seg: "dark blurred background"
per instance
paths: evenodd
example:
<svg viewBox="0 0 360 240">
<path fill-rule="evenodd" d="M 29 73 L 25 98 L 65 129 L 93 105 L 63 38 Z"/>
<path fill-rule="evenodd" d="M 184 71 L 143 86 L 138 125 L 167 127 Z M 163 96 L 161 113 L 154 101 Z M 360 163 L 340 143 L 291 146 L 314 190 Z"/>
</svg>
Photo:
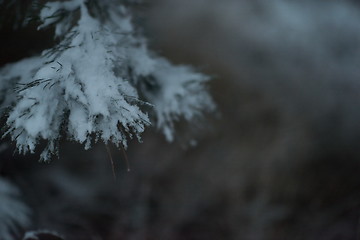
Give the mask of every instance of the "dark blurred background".
<svg viewBox="0 0 360 240">
<path fill-rule="evenodd" d="M 111 148 L 117 179 L 113 179 L 110 160 L 105 146 L 101 144 L 86 152 L 82 146 L 63 141 L 59 157 L 49 164 L 37 162 L 38 156 L 13 156 L 14 146 L 4 140 L 0 152 L 0 174 L 14 181 L 22 190 L 25 202 L 33 209 L 33 229 L 47 229 L 60 232 L 68 239 L 132 239 L 210 240 L 214 239 L 255 240 L 299 239 L 320 240 L 360 240 L 360 6 L 358 1 L 342 0 L 304 0 L 300 1 L 282 0 L 199 0 L 195 1 L 155 0 L 135 7 L 135 22 L 142 25 L 152 49 L 178 64 L 188 64 L 213 77 L 209 87 L 218 107 L 218 113 L 208 116 L 198 132 L 192 124 L 179 125 L 177 141 L 168 144 L 156 130 L 148 130 L 143 137 L 143 143 L 132 142 L 126 153 L 132 171 L 127 172 L 125 157 L 121 149 Z M 52 44 L 52 30 L 36 32 L 36 26 L 12 28 L 4 23 L 0 35 L 0 61 L 2 65 L 39 52 Z M 197 138 L 197 145 L 192 148 L 188 142 Z M 8 17 L 1 21 L 15 21 Z"/>
</svg>

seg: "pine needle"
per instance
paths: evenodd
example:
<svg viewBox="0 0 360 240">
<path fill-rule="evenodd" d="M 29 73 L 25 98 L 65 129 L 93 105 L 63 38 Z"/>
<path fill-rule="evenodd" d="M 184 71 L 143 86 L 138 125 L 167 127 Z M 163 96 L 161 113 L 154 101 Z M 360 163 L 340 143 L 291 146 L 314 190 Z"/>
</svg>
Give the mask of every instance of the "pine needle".
<svg viewBox="0 0 360 240">
<path fill-rule="evenodd" d="M 111 163 L 113 176 L 114 180 L 116 180 L 116 175 L 114 162 L 113 160 L 109 146 L 106 144 L 105 145 L 106 149 L 109 157 L 109 159 Z"/>
<path fill-rule="evenodd" d="M 130 172 L 131 171 L 129 162 L 127 156 L 126 152 L 123 146 L 124 145 L 120 145 L 124 156 L 127 167 L 127 172 Z"/>
</svg>

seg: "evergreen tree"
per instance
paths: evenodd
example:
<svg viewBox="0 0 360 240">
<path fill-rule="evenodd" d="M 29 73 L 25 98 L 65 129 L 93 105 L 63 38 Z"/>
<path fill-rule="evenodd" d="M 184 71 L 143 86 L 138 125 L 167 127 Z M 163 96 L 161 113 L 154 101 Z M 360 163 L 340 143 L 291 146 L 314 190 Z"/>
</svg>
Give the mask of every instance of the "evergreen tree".
<svg viewBox="0 0 360 240">
<path fill-rule="evenodd" d="M 3 131 L 3 137 L 8 136 L 16 143 L 17 150 L 21 153 L 34 153 L 40 141 L 48 143 L 40 156 L 42 161 L 49 161 L 52 155 L 58 153 L 59 140 L 64 138 L 81 143 L 88 150 L 94 142 L 102 141 L 106 144 L 110 143 L 126 148 L 128 138 L 136 138 L 140 140 L 141 134 L 148 126 L 155 125 L 171 142 L 174 138 L 174 122 L 181 120 L 196 121 L 206 112 L 214 110 L 214 105 L 207 91 L 205 85 L 209 78 L 187 66 L 176 66 L 154 52 L 148 49 L 147 41 L 141 33 L 140 27 L 133 24 L 130 6 L 137 1 L 113 0 L 86 0 L 50 1 L 43 4 L 38 1 L 27 2 L 26 1 L 0 1 L 0 5 L 3 12 L 10 8 L 15 8 L 18 15 L 9 17 L 13 19 L 9 22 L 6 13 L 0 16 L 1 25 L 15 21 L 14 27 L 20 27 L 32 20 L 39 22 L 38 30 L 54 28 L 54 44 L 52 48 L 43 50 L 40 55 L 34 56 L 6 65 L 0 69 L 0 114 L 6 121 Z M 20 200 L 17 188 L 7 181 L 0 179 L 0 239 L 13 240 L 19 227 L 24 228 L 30 226 L 29 210 Z M 27 232 L 24 239 L 40 239 L 49 236 L 56 240 L 57 234 L 45 231 Z M 0 145 L 0 151 L 7 145 Z"/>
</svg>

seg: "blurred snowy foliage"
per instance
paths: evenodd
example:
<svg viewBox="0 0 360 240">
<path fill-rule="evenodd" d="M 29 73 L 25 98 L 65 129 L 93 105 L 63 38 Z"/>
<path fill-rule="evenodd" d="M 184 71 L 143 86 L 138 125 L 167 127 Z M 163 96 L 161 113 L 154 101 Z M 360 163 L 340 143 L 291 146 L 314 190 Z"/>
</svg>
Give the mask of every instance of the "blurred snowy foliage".
<svg viewBox="0 0 360 240">
<path fill-rule="evenodd" d="M 41 23 L 39 30 L 51 26 L 55 27 L 55 38 L 58 43 L 52 48 L 43 51 L 41 55 L 19 61 L 8 65 L 0 70 L 0 112 L 7 115 L 5 135 L 10 135 L 20 153 L 34 152 L 39 140 L 46 140 L 48 144 L 40 156 L 42 160 L 49 161 L 52 154 L 57 154 L 59 138 L 64 137 L 85 144 L 85 149 L 89 149 L 91 144 L 100 140 L 106 143 L 110 142 L 127 147 L 127 139 L 135 137 L 140 140 L 140 135 L 150 123 L 153 115 L 157 126 L 170 142 L 174 137 L 174 122 L 179 120 L 196 121 L 204 112 L 214 110 L 214 105 L 204 86 L 208 77 L 185 66 L 174 66 L 165 59 L 148 50 L 146 41 L 132 23 L 130 11 L 118 1 L 98 1 L 72 0 L 70 1 L 48 2 L 41 8 L 39 16 Z"/>
<path fill-rule="evenodd" d="M 19 228 L 24 228 L 29 226 L 30 224 L 29 214 L 30 212 L 29 208 L 19 199 L 20 193 L 16 186 L 11 183 L 3 178 L 0 178 L 0 235 L 0 239 L 5 240 L 10 240 L 15 239 L 19 232 Z"/>
<path fill-rule="evenodd" d="M 23 240 L 61 240 L 65 239 L 62 237 L 57 233 L 52 231 L 44 230 L 40 230 L 36 231 L 30 231 L 26 232 L 24 238 L 23 236 Z"/>
</svg>

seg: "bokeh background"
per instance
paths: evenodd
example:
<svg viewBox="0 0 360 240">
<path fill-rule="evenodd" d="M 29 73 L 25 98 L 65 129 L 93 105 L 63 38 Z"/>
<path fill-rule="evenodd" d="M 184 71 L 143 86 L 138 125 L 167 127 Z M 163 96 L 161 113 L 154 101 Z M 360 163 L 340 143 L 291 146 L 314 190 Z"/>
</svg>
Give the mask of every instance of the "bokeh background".
<svg viewBox="0 0 360 240">
<path fill-rule="evenodd" d="M 125 154 L 120 149 L 110 146 L 117 178 L 112 177 L 112 166 L 105 146 L 101 143 L 88 151 L 73 143 L 63 142 L 59 159 L 54 159 L 50 164 L 37 162 L 38 156 L 21 156 L 13 154 L 14 146 L 5 139 L 0 145 L 0 175 L 10 179 L 20 187 L 25 201 L 33 210 L 31 229 L 49 229 L 63 234 L 67 239 L 192 240 L 276 240 L 280 239 L 335 240 L 360 240 L 360 2 L 353 0 L 222 0 L 198 0 L 194 1 L 154 0 L 134 5 L 134 21 L 142 27 L 152 49 L 176 63 L 190 65 L 213 77 L 208 87 L 218 107 L 217 112 L 206 117 L 206 121 L 199 123 L 179 124 L 177 140 L 169 144 L 154 128 L 143 135 L 143 143 L 132 142 Z M 0 61 L 2 65 L 31 55 L 52 45 L 51 29 L 37 33 L 35 25 L 14 29 L 3 23 L 0 37 Z M 2 15 L 11 16 L 11 11 L 2 9 Z M 126 156 L 132 171 L 126 172 Z M 16 21 L 8 16 L 1 21 Z"/>
</svg>

